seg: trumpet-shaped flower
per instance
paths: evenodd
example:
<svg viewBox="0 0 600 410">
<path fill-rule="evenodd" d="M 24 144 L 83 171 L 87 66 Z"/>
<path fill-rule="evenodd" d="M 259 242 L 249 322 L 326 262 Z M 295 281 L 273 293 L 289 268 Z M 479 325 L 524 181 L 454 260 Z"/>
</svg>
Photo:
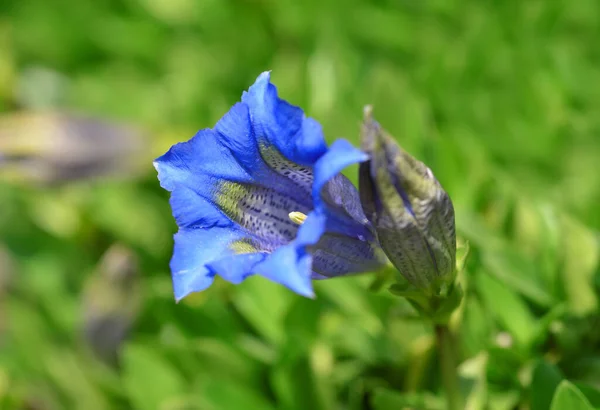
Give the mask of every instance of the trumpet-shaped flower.
<svg viewBox="0 0 600 410">
<path fill-rule="evenodd" d="M 354 187 L 340 172 L 345 166 L 366 160 L 367 156 L 342 139 L 327 147 L 320 125 L 315 120 L 306 117 L 301 109 L 279 98 L 268 73 L 263 73 L 243 96 L 212 129 L 203 129 L 187 142 L 178 143 L 154 162 L 162 187 L 171 192 L 171 207 L 179 229 L 174 238 L 175 243 L 171 266 L 175 296 L 178 301 L 192 292 L 202 291 L 210 286 L 216 274 L 235 285 L 254 273 L 279 283 L 304 296 L 313 296 L 312 280 L 368 271 L 380 266 L 384 260 L 370 224 L 362 210 L 358 193 Z"/>
</svg>

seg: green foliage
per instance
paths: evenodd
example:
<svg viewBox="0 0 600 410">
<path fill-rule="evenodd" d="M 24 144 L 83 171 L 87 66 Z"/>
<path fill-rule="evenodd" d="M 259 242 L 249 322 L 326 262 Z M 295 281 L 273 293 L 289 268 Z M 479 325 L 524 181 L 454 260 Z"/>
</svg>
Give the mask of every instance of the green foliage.
<svg viewBox="0 0 600 410">
<path fill-rule="evenodd" d="M 563 381 L 558 387 L 552 400 L 551 410 L 593 410 L 593 408 L 589 402 L 585 397 L 580 390 L 577 389 L 574 385 L 567 381 Z"/>
<path fill-rule="evenodd" d="M 534 367 L 531 385 L 531 395 L 530 404 L 532 410 L 542 410 L 549 409 L 555 390 L 563 379 L 563 377 L 559 370 L 553 365 L 544 361 L 541 361 Z"/>
<path fill-rule="evenodd" d="M 0 409 L 290 409 L 444 409 L 444 402 L 432 328 L 416 319 L 412 305 L 385 290 L 371 291 L 372 275 L 318 282 L 315 300 L 304 299 L 259 277 L 235 287 L 219 280 L 210 290 L 174 303 L 168 269 L 174 230 L 167 194 L 160 189 L 150 161 L 172 144 L 191 137 L 197 129 L 212 126 L 262 71 L 270 69 L 281 94 L 321 122 L 330 141 L 342 136 L 357 144 L 363 104 L 373 104 L 379 120 L 409 153 L 428 164 L 454 201 L 459 239 L 469 241 L 470 253 L 458 280 L 465 295 L 458 314 L 451 319 L 461 354 L 461 388 L 468 409 L 600 409 L 599 242 L 600 79 L 597 40 L 600 36 L 600 3 L 594 0 L 546 0 L 487 2 L 469 0 L 395 1 L 387 0 L 311 1 L 73 0 L 3 0 L 0 5 L 0 110 L 7 115 L 45 109 L 82 112 L 113 121 L 127 121 L 147 130 L 148 151 L 135 160 L 144 165 L 135 176 L 41 186 L 0 166 Z M 102 322 L 92 322 L 85 301 L 104 255 L 116 244 L 136 256 L 142 304 L 138 309 L 111 310 Z M 118 343 L 119 365 L 100 360 L 88 345 L 90 325 Z M 18 131 L 0 135 L 0 155 L 6 155 L 28 136 Z M 131 329 L 125 342 L 114 331 L 117 325 Z"/>
</svg>

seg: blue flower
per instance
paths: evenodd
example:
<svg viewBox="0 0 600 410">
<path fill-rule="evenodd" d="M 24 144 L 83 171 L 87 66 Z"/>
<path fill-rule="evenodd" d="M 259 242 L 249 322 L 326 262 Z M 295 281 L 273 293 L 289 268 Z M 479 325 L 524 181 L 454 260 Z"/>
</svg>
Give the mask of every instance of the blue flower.
<svg viewBox="0 0 600 410">
<path fill-rule="evenodd" d="M 320 125 L 315 120 L 306 117 L 301 109 L 279 98 L 267 72 L 260 75 L 254 84 L 217 124 L 214 128 L 201 130 L 189 141 L 175 145 L 154 162 L 162 187 L 171 192 L 170 202 L 179 230 L 176 234 L 171 267 L 175 296 L 178 301 L 190 293 L 204 290 L 211 285 L 216 274 L 235 285 L 254 273 L 279 283 L 304 296 L 313 297 L 312 280 L 368 271 L 380 266 L 384 258 L 376 242 L 372 228 L 362 210 L 358 193 L 352 184 L 339 172 L 348 165 L 367 160 L 367 156 L 342 139 L 327 147 Z"/>
</svg>

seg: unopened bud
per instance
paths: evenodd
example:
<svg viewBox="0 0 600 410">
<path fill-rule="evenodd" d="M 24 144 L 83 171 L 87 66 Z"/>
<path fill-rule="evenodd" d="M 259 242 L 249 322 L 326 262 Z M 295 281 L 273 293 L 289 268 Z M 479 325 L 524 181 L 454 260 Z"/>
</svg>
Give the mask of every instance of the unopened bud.
<svg viewBox="0 0 600 410">
<path fill-rule="evenodd" d="M 372 117 L 372 109 L 368 105 L 365 109 L 365 116 L 361 133 L 361 149 L 370 155 L 370 160 L 360 165 L 359 178 L 361 201 L 365 213 L 376 229 L 379 241 L 388 258 L 405 278 L 415 287 L 425 290 L 428 294 L 437 295 L 450 287 L 455 278 L 456 244 L 454 209 L 449 197 L 428 167 L 403 150 L 391 136 L 385 132 Z"/>
</svg>

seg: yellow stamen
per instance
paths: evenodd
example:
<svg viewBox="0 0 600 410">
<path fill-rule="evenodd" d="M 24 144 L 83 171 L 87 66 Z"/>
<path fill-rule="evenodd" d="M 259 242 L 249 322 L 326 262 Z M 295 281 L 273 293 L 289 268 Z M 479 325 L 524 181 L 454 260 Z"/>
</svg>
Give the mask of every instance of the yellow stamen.
<svg viewBox="0 0 600 410">
<path fill-rule="evenodd" d="M 303 224 L 307 217 L 304 213 L 295 211 L 296 212 L 290 212 L 289 215 L 288 215 L 291 221 L 299 225 Z"/>
</svg>

